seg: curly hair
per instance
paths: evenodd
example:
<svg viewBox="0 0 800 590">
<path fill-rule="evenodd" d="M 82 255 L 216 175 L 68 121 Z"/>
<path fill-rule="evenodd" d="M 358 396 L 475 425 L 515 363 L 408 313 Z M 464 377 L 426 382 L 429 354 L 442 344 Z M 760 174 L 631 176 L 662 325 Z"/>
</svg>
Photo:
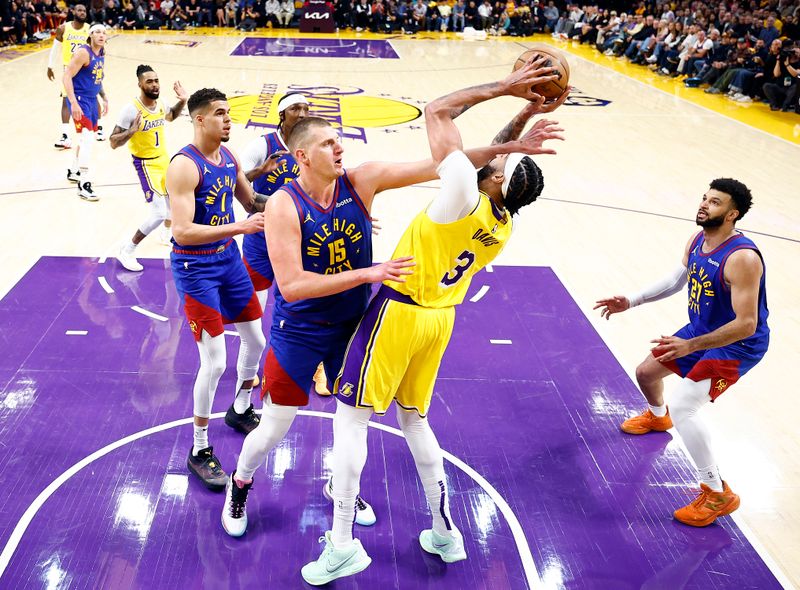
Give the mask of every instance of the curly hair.
<svg viewBox="0 0 800 590">
<path fill-rule="evenodd" d="M 188 107 L 190 115 L 194 116 L 195 112 L 199 109 L 207 107 L 212 102 L 222 100 L 228 100 L 225 94 L 218 90 L 213 88 L 203 88 L 193 93 L 188 100 Z"/>
<path fill-rule="evenodd" d="M 717 178 L 710 183 L 709 188 L 729 195 L 734 203 L 735 207 L 739 214 L 734 223 L 742 218 L 750 209 L 752 205 L 752 196 L 751 192 L 746 185 L 739 181 L 731 178 Z"/>
<path fill-rule="evenodd" d="M 140 64 L 137 68 L 136 72 L 137 78 L 141 78 L 144 74 L 150 72 L 154 72 L 153 68 L 150 65 Z"/>
</svg>

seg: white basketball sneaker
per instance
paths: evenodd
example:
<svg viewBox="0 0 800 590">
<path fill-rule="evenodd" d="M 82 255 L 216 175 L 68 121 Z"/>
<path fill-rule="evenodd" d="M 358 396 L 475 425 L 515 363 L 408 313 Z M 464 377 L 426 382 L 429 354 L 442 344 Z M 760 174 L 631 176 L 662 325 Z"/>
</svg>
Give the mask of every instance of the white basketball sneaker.
<svg viewBox="0 0 800 590">
<path fill-rule="evenodd" d="M 139 263 L 133 253 L 127 249 L 125 245 L 123 245 L 117 255 L 116 258 L 125 269 L 132 272 L 139 272 L 143 270 L 143 265 Z"/>
<path fill-rule="evenodd" d="M 467 559 L 462 536 L 459 532 L 451 536 L 442 536 L 431 529 L 426 529 L 421 532 L 419 538 L 420 544 L 425 551 L 429 553 L 439 555 L 444 562 L 451 563 Z"/>
<path fill-rule="evenodd" d="M 335 549 L 331 539 L 331 531 L 327 531 L 324 536 L 318 540 L 326 544 L 318 559 L 305 565 L 301 570 L 301 575 L 306 582 L 315 586 L 326 584 L 338 578 L 353 575 L 362 571 L 370 565 L 371 560 L 358 539 L 354 539 L 347 548 Z"/>
<path fill-rule="evenodd" d="M 54 147 L 61 149 L 71 149 L 71 141 L 67 134 L 62 134 L 59 140 L 55 142 Z"/>
<path fill-rule="evenodd" d="M 221 519 L 223 527 L 227 534 L 234 537 L 239 537 L 245 534 L 247 526 L 246 504 L 249 490 L 252 488 L 252 482 L 245 484 L 241 487 L 233 481 L 235 472 L 228 477 L 226 488 L 225 504 L 222 513 Z"/>
<path fill-rule="evenodd" d="M 95 202 L 99 200 L 99 198 L 93 190 L 90 181 L 82 182 L 78 181 L 78 194 L 81 199 L 88 201 Z"/>
<path fill-rule="evenodd" d="M 361 526 L 373 526 L 376 522 L 376 516 L 372 507 L 359 495 L 356 498 L 356 512 L 355 523 Z M 326 499 L 332 503 L 333 501 L 332 478 L 329 478 L 323 488 L 323 494 Z"/>
<path fill-rule="evenodd" d="M 80 183 L 80 170 L 74 170 L 70 168 L 68 168 L 67 173 L 67 180 L 70 182 Z"/>
<path fill-rule="evenodd" d="M 98 141 L 104 141 L 106 138 L 105 132 L 103 130 L 102 126 L 98 126 L 96 131 L 95 132 L 95 139 Z"/>
</svg>

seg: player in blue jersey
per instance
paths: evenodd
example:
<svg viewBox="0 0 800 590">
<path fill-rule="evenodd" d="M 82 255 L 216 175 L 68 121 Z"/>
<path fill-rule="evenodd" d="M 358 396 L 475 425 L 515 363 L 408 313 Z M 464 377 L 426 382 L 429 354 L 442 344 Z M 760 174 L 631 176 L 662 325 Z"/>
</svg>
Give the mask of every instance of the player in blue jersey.
<svg viewBox="0 0 800 590">
<path fill-rule="evenodd" d="M 761 253 L 752 241 L 736 230 L 735 225 L 750 209 L 752 201 L 751 193 L 745 185 L 735 179 L 721 178 L 713 181 L 702 199 L 695 221 L 703 230 L 688 241 L 680 266 L 660 282 L 635 295 L 627 296 L 618 295 L 598 301 L 596 306 L 606 318 L 640 304 L 661 299 L 678 292 L 688 284 L 688 311 L 690 322 L 671 336 L 663 336 L 652 341 L 656 346 L 636 371 L 636 378 L 649 406 L 642 414 L 624 421 L 620 428 L 628 434 L 643 434 L 653 431 L 665 431 L 674 425 L 681 436 L 697 469 L 701 490 L 700 496 L 688 505 L 675 511 L 676 520 L 692 526 L 708 526 L 718 517 L 729 514 L 738 508 L 740 499 L 721 478 L 711 445 L 710 432 L 697 412 L 708 402 L 712 402 L 762 359 L 769 346 L 768 312 L 765 285 L 765 268 Z M 663 396 L 663 378 L 672 373 L 679 375 L 682 379 L 667 409 Z"/>
<path fill-rule="evenodd" d="M 308 403 L 308 391 L 316 364 L 322 361 L 329 375 L 338 373 L 348 343 L 367 306 L 371 283 L 387 281 L 402 282 L 411 271 L 413 260 L 405 256 L 372 267 L 371 227 L 370 212 L 375 195 L 386 190 L 436 179 L 436 165 L 431 159 L 411 163 L 369 162 L 345 171 L 342 161 L 343 150 L 338 131 L 322 118 L 308 117 L 296 125 L 289 145 L 302 171 L 296 180 L 274 194 L 268 201 L 266 235 L 276 280 L 275 305 L 262 389 L 264 412 L 259 427 L 246 438 L 235 472 L 228 483 L 222 521 L 226 531 L 233 536 L 243 535 L 247 526 L 246 501 L 254 473 L 269 452 L 282 440 L 292 423 L 299 407 Z M 485 164 L 498 155 L 531 147 L 523 141 L 513 141 L 467 152 L 474 166 Z M 374 513 L 358 496 L 357 488 L 352 494 L 356 524 L 374 523 Z M 518 75 L 529 87 L 541 80 L 541 70 L 520 69 Z M 330 479 L 323 488 L 330 497 Z"/>
<path fill-rule="evenodd" d="M 87 201 L 97 201 L 98 197 L 93 190 L 89 176 L 89 165 L 92 145 L 100 114 L 97 96 L 103 99 L 103 115 L 107 114 L 108 103 L 102 84 L 104 76 L 104 47 L 106 40 L 106 30 L 104 24 L 94 24 L 89 29 L 89 43 L 78 48 L 64 71 L 63 83 L 76 130 L 80 137 L 72 166 L 67 172 L 67 179 L 78 183 L 78 196 Z"/>
<path fill-rule="evenodd" d="M 262 310 L 233 236 L 261 232 L 263 228 L 263 201 L 256 198 L 235 156 L 221 144 L 229 140 L 231 125 L 228 102 L 224 94 L 214 89 L 201 89 L 189 97 L 188 106 L 194 129 L 194 140 L 173 157 L 167 169 L 166 187 L 172 207 L 174 245 L 171 255 L 173 277 L 198 348 L 201 363 L 194 386 L 194 442 L 187 461 L 188 468 L 210 489 L 219 490 L 224 488 L 227 477 L 208 440 L 208 422 L 217 386 L 226 366 L 224 323 L 233 323 L 240 337 L 235 398 L 225 417 L 226 424 L 243 433 L 251 432 L 259 423 L 250 400 L 253 384 L 265 343 L 261 322 Z M 243 221 L 234 221 L 233 198 L 253 214 Z"/>
</svg>

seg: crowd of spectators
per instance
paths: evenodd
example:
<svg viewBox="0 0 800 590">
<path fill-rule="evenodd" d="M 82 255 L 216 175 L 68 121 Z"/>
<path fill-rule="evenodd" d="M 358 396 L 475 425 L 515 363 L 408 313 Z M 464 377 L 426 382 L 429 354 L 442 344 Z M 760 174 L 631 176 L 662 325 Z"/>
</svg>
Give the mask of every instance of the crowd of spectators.
<svg viewBox="0 0 800 590">
<path fill-rule="evenodd" d="M 703 88 L 709 94 L 724 94 L 740 102 L 764 99 L 774 110 L 798 110 L 798 68 L 800 64 L 800 0 L 690 0 L 629 2 L 614 0 L 595 5 L 565 4 L 548 0 L 329 0 L 328 6 L 339 29 L 369 30 L 373 32 L 414 34 L 423 31 L 463 31 L 468 28 L 490 34 L 525 37 L 537 33 L 549 33 L 558 39 L 593 45 L 604 54 L 645 66 L 665 76 L 682 77 L 686 87 Z M 87 0 L 88 20 L 119 29 L 185 29 L 189 27 L 233 27 L 248 31 L 266 27 L 277 28 L 295 26 L 303 5 L 299 0 Z M 49 38 L 51 31 L 70 17 L 66 0 L 0 0 L 0 31 L 2 44 L 30 42 Z"/>
<path fill-rule="evenodd" d="M 649 4 L 644 1 L 630 7 L 606 8 L 569 4 L 556 20 L 547 20 L 546 25 L 554 38 L 593 45 L 605 55 L 647 67 L 664 76 L 680 78 L 688 88 L 703 88 L 707 94 L 722 94 L 737 102 L 766 101 L 772 110 L 799 112 L 798 96 L 800 69 L 800 0 L 766 0 L 761 2 L 695 2 Z"/>
</svg>

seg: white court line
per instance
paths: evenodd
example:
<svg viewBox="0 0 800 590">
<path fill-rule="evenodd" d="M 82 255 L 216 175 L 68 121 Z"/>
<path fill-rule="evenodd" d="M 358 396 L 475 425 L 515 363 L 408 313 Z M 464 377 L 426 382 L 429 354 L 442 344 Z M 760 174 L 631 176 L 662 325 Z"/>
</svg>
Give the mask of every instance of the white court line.
<svg viewBox="0 0 800 590">
<path fill-rule="evenodd" d="M 223 331 L 224 335 L 239 337 L 239 335 L 237 331 L 225 330 Z"/>
<path fill-rule="evenodd" d="M 511 345 L 512 341 L 511 340 L 501 339 L 490 339 L 490 343 L 492 344 L 501 345 Z"/>
<path fill-rule="evenodd" d="M 98 259 L 98 264 L 104 264 L 106 261 L 108 257 L 105 255 Z"/>
<path fill-rule="evenodd" d="M 104 276 L 101 276 L 97 278 L 100 285 L 106 293 L 111 294 L 115 292 L 114 290 L 109 284 L 107 280 Z"/>
<path fill-rule="evenodd" d="M 88 330 L 67 330 L 64 335 L 77 336 L 83 336 L 88 334 Z"/>
<path fill-rule="evenodd" d="M 477 302 L 484 297 L 484 296 L 489 290 L 489 286 L 485 285 L 483 285 L 479 290 L 469 301 L 472 302 Z"/>
<path fill-rule="evenodd" d="M 41 507 L 61 486 L 85 467 L 115 450 L 142 438 L 179 426 L 191 424 L 194 418 L 188 417 L 152 427 L 133 434 L 111 443 L 82 459 L 69 468 L 46 487 L 31 503 L 14 528 L 0 555 L 0 578 L 4 574 L 25 532 Z M 508 522 L 518 550 L 529 588 L 538 590 L 544 587 L 535 565 L 528 543 L 521 525 L 513 511 L 508 504 L 492 485 L 475 470 L 455 456 L 443 450 L 443 457 L 469 476 L 489 495 Z M 370 421 L 369 426 L 404 438 L 402 431 L 393 427 Z M 334 414 L 320 411 L 298 410 L 299 415 L 332 419 Z M 224 411 L 210 415 L 211 420 L 224 417 Z"/>
<path fill-rule="evenodd" d="M 485 267 L 486 272 L 491 273 L 493 273 L 493 267 L 491 264 L 487 264 Z"/>
<path fill-rule="evenodd" d="M 164 322 L 169 320 L 168 318 L 155 313 L 145 309 L 137 305 L 135 305 L 130 308 L 136 312 L 156 320 Z"/>
</svg>

